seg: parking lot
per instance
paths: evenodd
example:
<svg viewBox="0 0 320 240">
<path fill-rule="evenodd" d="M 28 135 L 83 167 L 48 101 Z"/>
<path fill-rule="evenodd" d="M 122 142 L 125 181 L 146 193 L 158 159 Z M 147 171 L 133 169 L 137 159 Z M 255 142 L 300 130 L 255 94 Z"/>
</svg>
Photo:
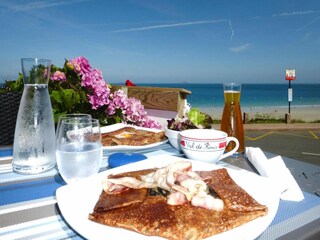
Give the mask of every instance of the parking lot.
<svg viewBox="0 0 320 240">
<path fill-rule="evenodd" d="M 320 130 L 300 130 L 296 131 L 288 130 L 283 130 L 279 131 L 275 130 L 257 130 L 253 131 L 245 131 L 245 142 L 246 146 L 256 147 L 260 147 L 264 151 L 270 152 L 305 162 L 320 165 Z"/>
</svg>

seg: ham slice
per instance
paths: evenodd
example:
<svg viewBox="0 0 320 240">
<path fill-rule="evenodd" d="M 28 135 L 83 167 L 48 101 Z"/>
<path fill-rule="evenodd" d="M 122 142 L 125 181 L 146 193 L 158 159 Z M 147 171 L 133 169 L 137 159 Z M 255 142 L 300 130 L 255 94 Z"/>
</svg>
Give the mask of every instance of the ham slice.
<svg viewBox="0 0 320 240">
<path fill-rule="evenodd" d="M 103 182 L 103 187 L 104 191 L 110 194 L 116 194 L 129 188 L 137 189 L 146 188 L 152 188 L 159 187 L 170 192 L 171 193 L 168 198 L 168 204 L 175 205 L 183 204 L 188 200 L 192 205 L 218 211 L 223 210 L 223 202 L 220 200 L 208 195 L 208 186 L 197 173 L 191 171 L 191 163 L 186 161 L 177 161 L 165 167 L 156 170 L 147 174 L 139 176 L 139 180 L 138 178 L 127 176 L 112 178 L 110 178 Z"/>
</svg>

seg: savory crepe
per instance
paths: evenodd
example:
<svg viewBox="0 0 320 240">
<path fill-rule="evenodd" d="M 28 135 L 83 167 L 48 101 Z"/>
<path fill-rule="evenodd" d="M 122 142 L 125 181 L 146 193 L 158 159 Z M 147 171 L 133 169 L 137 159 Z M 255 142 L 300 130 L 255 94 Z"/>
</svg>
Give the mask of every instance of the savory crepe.
<svg viewBox="0 0 320 240">
<path fill-rule="evenodd" d="M 110 226 L 128 229 L 149 236 L 158 236 L 170 239 L 202 239 L 229 230 L 267 214 L 268 210 L 266 206 L 260 204 L 243 189 L 234 182 L 226 169 L 196 172 L 192 171 L 190 162 L 178 161 L 163 168 L 138 171 L 112 175 L 103 183 L 103 190 L 92 212 L 89 216 L 90 220 Z"/>
<path fill-rule="evenodd" d="M 102 135 L 102 145 L 105 146 L 115 146 L 120 145 L 137 146 L 141 146 L 159 142 L 164 141 L 165 137 L 164 131 L 161 131 L 157 132 L 139 129 L 133 128 L 135 127 L 131 127 L 127 126 L 129 127 L 124 127 L 114 131 L 100 134 Z"/>
</svg>

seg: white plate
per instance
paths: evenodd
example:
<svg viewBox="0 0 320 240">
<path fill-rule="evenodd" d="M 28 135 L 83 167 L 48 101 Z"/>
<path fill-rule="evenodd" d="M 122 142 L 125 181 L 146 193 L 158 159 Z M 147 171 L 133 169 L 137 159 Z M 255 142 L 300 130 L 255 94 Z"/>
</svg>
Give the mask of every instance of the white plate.
<svg viewBox="0 0 320 240">
<path fill-rule="evenodd" d="M 158 146 L 167 142 L 168 141 L 167 139 L 160 142 L 150 144 L 141 146 L 130 146 L 126 145 L 108 146 L 103 146 L 104 151 L 105 150 L 109 150 L 113 151 L 118 150 L 127 150 L 125 151 L 132 150 L 142 150 L 147 149 Z M 110 126 L 101 127 L 101 133 L 105 133 L 115 131 L 124 127 L 132 127 L 136 129 L 144 130 L 152 132 L 160 132 L 164 130 L 155 129 L 140 127 L 132 125 L 123 124 L 121 123 L 117 123 L 119 124 L 108 125 Z"/>
<path fill-rule="evenodd" d="M 111 239 L 117 236 L 117 239 L 163 239 L 158 237 L 149 237 L 124 229 L 111 227 L 96 223 L 88 220 L 88 214 L 92 212 L 95 205 L 102 190 L 101 183 L 102 179 L 105 179 L 107 175 L 128 171 L 159 167 L 165 166 L 174 161 L 181 160 L 190 161 L 186 159 L 172 156 L 159 156 L 105 171 L 100 173 L 89 179 L 69 185 L 64 186 L 57 189 L 56 194 L 59 207 L 64 218 L 74 230 L 87 239 Z M 228 169 L 229 174 L 236 182 L 239 185 L 255 198 L 260 203 L 268 206 L 268 214 L 229 231 L 208 238 L 214 240 L 239 239 L 254 239 L 262 233 L 271 223 L 277 211 L 279 202 L 279 195 L 268 179 L 259 176 L 253 173 L 243 170 Z M 210 170 L 220 168 L 219 166 L 202 162 L 192 161 L 193 170 Z"/>
</svg>

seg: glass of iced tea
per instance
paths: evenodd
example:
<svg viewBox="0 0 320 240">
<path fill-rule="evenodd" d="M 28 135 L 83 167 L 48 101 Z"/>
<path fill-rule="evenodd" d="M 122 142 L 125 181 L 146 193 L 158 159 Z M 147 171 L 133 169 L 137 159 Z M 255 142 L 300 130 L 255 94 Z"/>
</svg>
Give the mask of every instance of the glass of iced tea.
<svg viewBox="0 0 320 240">
<path fill-rule="evenodd" d="M 241 156 L 244 152 L 244 131 L 242 119 L 242 115 L 240 105 L 241 88 L 241 84 L 237 83 L 226 83 L 223 85 L 224 93 L 224 107 L 221 122 L 221 131 L 227 132 L 228 136 L 236 137 L 239 142 L 239 147 L 237 152 L 232 156 Z M 234 147 L 235 142 L 230 142 L 226 148 L 226 152 L 231 151 Z"/>
</svg>

